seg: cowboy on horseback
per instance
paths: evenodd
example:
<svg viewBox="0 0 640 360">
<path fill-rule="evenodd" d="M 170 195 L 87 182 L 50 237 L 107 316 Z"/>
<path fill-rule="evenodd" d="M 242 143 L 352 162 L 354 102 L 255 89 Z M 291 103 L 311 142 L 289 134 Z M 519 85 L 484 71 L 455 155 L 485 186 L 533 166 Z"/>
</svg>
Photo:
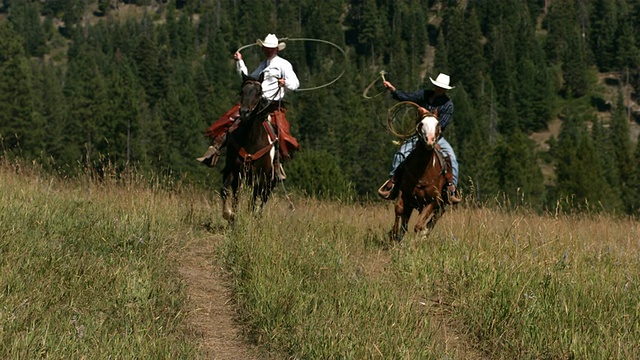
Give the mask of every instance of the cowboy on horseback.
<svg viewBox="0 0 640 360">
<path fill-rule="evenodd" d="M 455 88 L 449 85 L 450 81 L 449 75 L 440 73 L 435 80 L 430 77 L 430 80 L 434 86 L 434 90 L 426 90 L 422 89 L 408 93 L 398 89 L 388 81 L 383 81 L 383 85 L 392 93 L 393 98 L 399 101 L 410 101 L 415 103 L 432 113 L 438 114 L 441 131 L 442 133 L 451 122 L 454 111 L 454 106 L 451 100 L 446 94 L 446 90 Z M 408 138 L 401 146 L 394 156 L 390 177 L 378 190 L 379 195 L 385 199 L 393 200 L 397 195 L 394 189 L 396 171 L 401 164 L 414 149 L 419 138 L 417 134 Z M 458 163 L 453 149 L 449 143 L 442 136 L 438 139 L 437 143 L 444 155 L 451 164 L 451 171 L 446 172 L 448 198 L 449 202 L 456 203 L 462 200 L 456 194 L 456 188 L 458 180 Z"/>
<path fill-rule="evenodd" d="M 237 71 L 241 75 L 250 76 L 257 79 L 263 76 L 262 86 L 263 98 L 270 102 L 269 109 L 272 122 L 277 130 L 279 142 L 278 146 L 280 155 L 277 159 L 276 172 L 281 180 L 287 178 L 281 165 L 282 160 L 290 159 L 292 151 L 299 150 L 299 145 L 297 141 L 290 133 L 290 125 L 285 116 L 286 109 L 283 100 L 286 93 L 298 89 L 300 84 L 297 76 L 290 62 L 278 55 L 278 51 L 283 50 L 287 45 L 283 42 L 279 42 L 275 34 L 268 34 L 264 40 L 257 39 L 257 43 L 262 49 L 265 58 L 250 75 L 240 52 L 236 51 L 234 55 Z M 206 133 L 211 140 L 211 145 L 202 157 L 196 159 L 206 165 L 212 167 L 216 165 L 219 159 L 221 148 L 225 145 L 228 132 L 233 131 L 240 116 L 239 109 L 239 104 L 237 104 L 210 126 Z"/>
</svg>

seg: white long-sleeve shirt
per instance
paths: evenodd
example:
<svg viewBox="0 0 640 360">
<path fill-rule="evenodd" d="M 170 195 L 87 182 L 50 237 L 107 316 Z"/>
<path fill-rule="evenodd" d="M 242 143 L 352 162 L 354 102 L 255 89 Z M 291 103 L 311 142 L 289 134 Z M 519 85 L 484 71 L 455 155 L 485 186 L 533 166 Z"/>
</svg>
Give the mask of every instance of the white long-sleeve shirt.
<svg viewBox="0 0 640 360">
<path fill-rule="evenodd" d="M 282 99 L 287 91 L 293 91 L 299 88 L 299 81 L 290 62 L 276 55 L 276 56 L 269 60 L 262 61 L 255 70 L 251 73 L 251 77 L 258 79 L 261 73 L 264 73 L 264 78 L 262 84 L 263 98 L 273 101 L 278 101 Z M 236 61 L 237 73 L 248 75 L 248 70 L 243 60 Z M 277 80 L 281 78 L 285 78 L 285 87 L 279 88 Z"/>
</svg>

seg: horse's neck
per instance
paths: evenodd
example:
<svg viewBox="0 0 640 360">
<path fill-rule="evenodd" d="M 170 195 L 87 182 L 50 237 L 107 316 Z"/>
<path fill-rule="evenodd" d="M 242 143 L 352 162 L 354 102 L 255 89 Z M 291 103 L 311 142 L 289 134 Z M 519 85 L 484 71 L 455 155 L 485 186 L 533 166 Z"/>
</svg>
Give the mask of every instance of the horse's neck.
<svg viewBox="0 0 640 360">
<path fill-rule="evenodd" d="M 263 146 L 262 142 L 265 141 L 262 139 L 266 138 L 266 131 L 264 127 L 263 123 L 268 115 L 267 112 L 261 112 L 263 113 L 253 114 L 249 120 L 248 118 L 244 126 L 238 128 L 238 134 L 244 146 L 248 149 L 250 148 Z"/>
<path fill-rule="evenodd" d="M 419 142 L 418 143 L 415 148 L 411 153 L 417 162 L 418 161 L 431 160 L 435 153 L 435 148 L 427 148 L 423 143 Z"/>
<path fill-rule="evenodd" d="M 426 167 L 440 166 L 440 162 L 437 160 L 435 148 L 428 148 L 421 143 L 418 143 L 414 150 L 412 151 L 407 159 L 407 163 L 411 163 L 411 168 L 415 169 L 414 171 L 422 172 L 428 168 Z"/>
</svg>

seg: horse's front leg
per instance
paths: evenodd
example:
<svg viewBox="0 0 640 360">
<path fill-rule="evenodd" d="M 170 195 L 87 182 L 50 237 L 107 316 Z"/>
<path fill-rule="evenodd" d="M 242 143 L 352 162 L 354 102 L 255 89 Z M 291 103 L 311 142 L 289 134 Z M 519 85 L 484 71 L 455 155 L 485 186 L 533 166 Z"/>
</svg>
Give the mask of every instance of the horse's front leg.
<svg viewBox="0 0 640 360">
<path fill-rule="evenodd" d="M 252 200 L 250 206 L 251 211 L 261 211 L 264 207 L 270 196 L 271 191 L 273 188 L 272 182 L 267 179 L 263 176 L 259 178 L 255 179 L 254 183 L 253 188 Z M 258 199 L 260 197 L 260 206 L 257 205 Z"/>
<path fill-rule="evenodd" d="M 237 193 L 238 183 L 239 179 L 235 175 L 231 173 L 227 173 L 224 177 L 223 186 L 220 192 L 222 203 L 223 218 L 232 224 L 235 219 L 235 209 L 237 205 Z M 230 194 L 233 198 L 230 203 L 229 196 Z"/>
<path fill-rule="evenodd" d="M 416 224 L 414 228 L 414 232 L 419 232 L 425 230 L 427 222 L 430 221 L 434 211 L 434 206 L 435 206 L 434 202 L 431 202 L 421 210 Z"/>
<path fill-rule="evenodd" d="M 432 230 L 435 226 L 438 220 L 441 218 L 445 211 L 445 209 L 439 201 L 438 203 L 435 210 L 433 215 L 426 225 L 427 230 Z"/>
<path fill-rule="evenodd" d="M 393 227 L 389 234 L 390 240 L 393 241 L 399 241 L 399 237 L 400 223 L 400 216 L 396 214 L 395 216 L 394 223 Z"/>
<path fill-rule="evenodd" d="M 398 242 L 402 241 L 403 237 L 407 230 L 407 226 L 413 209 L 410 207 L 405 207 L 405 205 L 402 197 L 399 195 L 398 201 L 395 206 L 395 217 L 394 226 L 391 232 L 391 239 Z"/>
<path fill-rule="evenodd" d="M 261 194 L 261 202 L 260 209 L 264 208 L 272 192 L 275 187 L 276 182 L 271 180 L 266 180 L 263 188 Z"/>
</svg>

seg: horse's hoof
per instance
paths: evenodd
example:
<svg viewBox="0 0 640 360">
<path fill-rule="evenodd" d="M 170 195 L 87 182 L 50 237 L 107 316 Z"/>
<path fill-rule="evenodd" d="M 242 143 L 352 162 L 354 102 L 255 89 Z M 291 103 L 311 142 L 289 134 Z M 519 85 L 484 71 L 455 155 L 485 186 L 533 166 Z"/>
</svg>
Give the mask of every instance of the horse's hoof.
<svg viewBox="0 0 640 360">
<path fill-rule="evenodd" d="M 393 233 L 395 232 L 391 231 L 389 233 L 389 239 L 390 241 L 399 243 L 402 241 L 403 237 L 403 235 L 401 234 Z"/>
<path fill-rule="evenodd" d="M 224 213 L 223 211 L 223 218 L 228 221 L 230 222 L 234 221 L 235 217 L 235 215 L 234 213 L 229 211 L 225 211 Z"/>
</svg>

